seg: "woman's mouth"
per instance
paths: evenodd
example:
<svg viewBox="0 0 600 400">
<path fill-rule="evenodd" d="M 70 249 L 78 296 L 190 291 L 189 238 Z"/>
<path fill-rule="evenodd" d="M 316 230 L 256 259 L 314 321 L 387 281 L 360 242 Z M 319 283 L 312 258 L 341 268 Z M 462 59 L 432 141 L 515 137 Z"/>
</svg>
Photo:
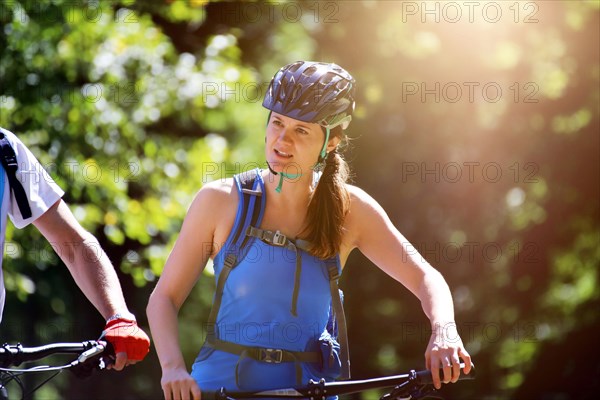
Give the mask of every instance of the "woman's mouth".
<svg viewBox="0 0 600 400">
<path fill-rule="evenodd" d="M 292 156 L 292 155 L 276 149 L 274 149 L 274 152 L 279 156 L 285 158 L 291 158 Z"/>
</svg>

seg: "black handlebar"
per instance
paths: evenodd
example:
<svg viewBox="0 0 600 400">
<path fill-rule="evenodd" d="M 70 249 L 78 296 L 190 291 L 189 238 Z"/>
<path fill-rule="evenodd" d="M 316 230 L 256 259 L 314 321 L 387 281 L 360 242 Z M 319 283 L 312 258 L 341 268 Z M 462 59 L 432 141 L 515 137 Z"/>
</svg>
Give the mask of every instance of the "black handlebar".
<svg viewBox="0 0 600 400">
<path fill-rule="evenodd" d="M 8 400 L 8 394 L 5 385 L 11 381 L 15 381 L 20 386 L 24 398 L 34 392 L 63 369 L 68 369 L 81 378 L 89 376 L 93 370 L 105 368 L 107 362 L 113 362 L 109 359 L 114 355 L 114 351 L 110 343 L 103 341 L 86 341 L 74 343 L 56 343 L 35 347 L 25 347 L 21 344 L 13 345 L 5 344 L 0 347 L 0 400 Z M 39 360 L 54 354 L 75 354 L 77 358 L 68 364 L 60 366 L 38 366 L 31 368 L 9 368 L 18 366 L 22 363 Z M 44 381 L 33 389 L 26 396 L 22 382 L 18 379 L 20 375 L 29 372 L 48 372 L 55 371 L 54 375 Z"/>
<path fill-rule="evenodd" d="M 430 386 L 432 383 L 432 378 L 431 371 L 427 370 L 418 371 L 412 370 L 407 374 L 361 380 L 326 382 L 322 380 L 319 382 L 310 381 L 308 385 L 281 389 L 258 391 L 253 392 L 249 391 L 242 392 L 238 391 L 228 391 L 223 388 L 219 391 L 203 391 L 202 396 L 203 400 L 224 400 L 254 398 L 300 398 L 319 399 L 332 396 L 350 394 L 364 391 L 370 389 L 380 389 L 396 386 L 389 399 L 397 398 L 397 394 L 407 392 L 414 387 Z M 463 373 L 464 364 L 461 364 L 461 373 L 458 380 L 466 380 L 475 379 L 475 369 L 473 365 L 468 375 Z M 440 376 L 443 376 L 443 370 L 440 368 Z"/>
<path fill-rule="evenodd" d="M 74 343 L 56 343 L 35 347 L 24 347 L 20 344 L 14 345 L 5 344 L 0 347 L 0 367 L 17 366 L 24 362 L 33 361 L 38 360 L 56 354 L 79 354 L 78 361 L 83 362 L 92 357 L 104 354 L 110 351 L 108 343 L 103 341 L 86 341 Z"/>
</svg>

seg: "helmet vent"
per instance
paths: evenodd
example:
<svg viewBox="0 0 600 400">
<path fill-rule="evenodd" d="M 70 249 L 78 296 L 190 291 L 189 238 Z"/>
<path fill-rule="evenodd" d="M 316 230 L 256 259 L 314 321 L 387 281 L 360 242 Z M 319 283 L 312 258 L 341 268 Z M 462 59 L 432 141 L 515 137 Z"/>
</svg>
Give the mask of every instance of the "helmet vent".
<svg viewBox="0 0 600 400">
<path fill-rule="evenodd" d="M 313 75 L 317 70 L 317 68 L 313 66 L 310 67 L 305 69 L 302 74 L 303 75 L 307 77 L 309 77 Z"/>
<path fill-rule="evenodd" d="M 342 90 L 348 87 L 349 83 L 350 82 L 346 81 L 341 80 L 337 82 L 336 87 L 337 89 Z"/>
<path fill-rule="evenodd" d="M 302 60 L 293 64 L 287 68 L 287 71 L 292 72 L 296 72 L 303 64 Z M 285 67 L 281 69 L 283 70 L 286 69 Z"/>
<path fill-rule="evenodd" d="M 302 90 L 302 86 L 301 84 L 297 84 L 294 88 L 292 92 L 291 99 L 292 100 L 297 98 L 299 94 Z"/>
<path fill-rule="evenodd" d="M 326 85 L 330 83 L 336 75 L 334 74 L 328 73 L 324 75 L 320 82 L 321 84 Z"/>
</svg>

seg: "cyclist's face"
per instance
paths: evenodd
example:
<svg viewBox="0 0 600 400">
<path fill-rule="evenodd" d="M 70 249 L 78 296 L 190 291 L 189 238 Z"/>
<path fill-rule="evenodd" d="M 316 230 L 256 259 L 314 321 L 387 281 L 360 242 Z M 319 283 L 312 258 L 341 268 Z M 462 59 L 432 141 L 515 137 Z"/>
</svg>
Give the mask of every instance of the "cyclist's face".
<svg viewBox="0 0 600 400">
<path fill-rule="evenodd" d="M 311 167 L 316 163 L 324 142 L 324 134 L 320 126 L 314 123 L 308 123 L 293 119 L 273 112 L 268 123 L 266 134 L 266 158 L 273 170 L 277 172 L 285 172 L 291 174 L 296 174 L 300 173 L 305 174 L 311 171 Z"/>
</svg>

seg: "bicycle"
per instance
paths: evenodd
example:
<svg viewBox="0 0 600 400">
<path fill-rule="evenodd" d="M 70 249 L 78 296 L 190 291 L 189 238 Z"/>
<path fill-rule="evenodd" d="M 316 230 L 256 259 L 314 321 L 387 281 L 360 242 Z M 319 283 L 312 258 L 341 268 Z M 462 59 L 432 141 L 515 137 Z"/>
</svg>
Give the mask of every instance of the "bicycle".
<svg viewBox="0 0 600 400">
<path fill-rule="evenodd" d="M 5 386 L 12 381 L 16 382 L 21 389 L 22 399 L 29 396 L 64 370 L 69 369 L 79 377 L 85 377 L 91 374 L 93 370 L 106 368 L 109 358 L 113 356 L 114 352 L 111 345 L 104 341 L 91 340 L 74 343 L 53 343 L 36 347 L 24 347 L 20 344 L 14 345 L 5 344 L 0 347 L 0 400 L 8 400 L 8 392 Z M 17 367 L 22 363 L 40 360 L 54 354 L 76 354 L 77 358 L 68 364 L 57 366 L 37 366 L 29 368 L 8 368 L 12 366 Z M 56 372 L 25 394 L 25 388 L 19 377 L 24 374 L 39 372 Z"/>
<path fill-rule="evenodd" d="M 412 370 L 407 374 L 360 380 L 327 382 L 323 380 L 317 381 L 310 380 L 308 384 L 303 386 L 270 390 L 254 391 L 228 391 L 222 387 L 219 391 L 202 391 L 202 400 L 228 400 L 262 398 L 280 398 L 320 400 L 324 400 L 329 397 L 351 394 L 371 389 L 380 389 L 393 387 L 393 389 L 381 396 L 379 400 L 416 400 L 428 397 L 441 399 L 445 398 L 433 387 L 431 373 L 428 369 L 419 371 Z M 475 379 L 475 370 L 473 366 L 470 373 L 466 375 L 462 373 L 465 364 L 461 363 L 461 374 L 458 380 L 468 380 Z"/>
</svg>

